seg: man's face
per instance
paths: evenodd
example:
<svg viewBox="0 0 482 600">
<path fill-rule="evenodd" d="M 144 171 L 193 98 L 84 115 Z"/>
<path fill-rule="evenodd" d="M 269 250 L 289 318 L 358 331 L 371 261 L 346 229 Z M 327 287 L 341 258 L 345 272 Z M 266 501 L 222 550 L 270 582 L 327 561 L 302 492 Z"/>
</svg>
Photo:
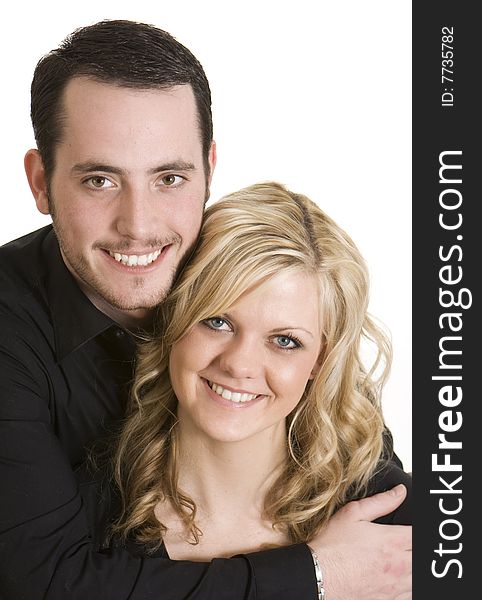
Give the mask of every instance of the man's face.
<svg viewBox="0 0 482 600">
<path fill-rule="evenodd" d="M 194 96 L 190 86 L 178 86 L 169 90 L 132 90 L 79 77 L 69 81 L 64 96 L 63 137 L 56 149 L 55 166 L 50 183 L 49 196 L 36 197 L 40 211 L 51 213 L 65 263 L 87 295 L 96 306 L 120 322 L 145 318 L 152 308 L 162 300 L 170 289 L 176 271 L 195 242 L 199 232 L 210 174 L 204 173 L 201 141 Z M 211 172 L 214 167 L 214 147 L 210 155 Z"/>
</svg>

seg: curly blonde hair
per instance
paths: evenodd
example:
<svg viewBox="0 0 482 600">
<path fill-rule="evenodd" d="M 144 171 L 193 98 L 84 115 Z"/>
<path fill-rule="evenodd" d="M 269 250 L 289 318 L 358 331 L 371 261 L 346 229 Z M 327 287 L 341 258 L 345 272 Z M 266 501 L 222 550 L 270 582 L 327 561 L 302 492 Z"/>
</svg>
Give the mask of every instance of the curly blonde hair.
<svg viewBox="0 0 482 600">
<path fill-rule="evenodd" d="M 155 517 L 154 510 L 158 501 L 168 498 L 196 543 L 200 532 L 196 525 L 196 503 L 178 488 L 176 414 L 177 401 L 169 381 L 168 364 L 171 347 L 193 326 L 203 320 L 226 312 L 245 292 L 281 271 L 289 270 L 315 275 L 321 293 L 313 301 L 319 303 L 322 327 L 321 366 L 314 379 L 309 381 L 302 398 L 287 420 L 288 457 L 281 473 L 266 495 L 264 511 L 275 527 L 283 527 L 292 542 L 304 542 L 311 538 L 338 508 L 354 495 L 362 492 L 376 469 L 382 455 L 384 423 L 380 403 L 381 390 L 391 364 L 391 348 L 387 336 L 368 314 L 368 274 L 363 258 L 349 236 L 313 202 L 303 195 L 292 193 L 279 183 L 268 182 L 254 185 L 228 195 L 207 208 L 198 246 L 188 264 L 180 274 L 173 290 L 159 309 L 157 332 L 140 347 L 129 414 L 118 440 L 114 461 L 114 477 L 120 493 L 122 507 L 120 515 L 113 525 L 113 532 L 123 538 L 132 535 L 140 542 L 157 547 L 166 528 Z M 376 351 L 372 367 L 366 369 L 360 355 L 363 339 L 371 342 Z"/>
</svg>

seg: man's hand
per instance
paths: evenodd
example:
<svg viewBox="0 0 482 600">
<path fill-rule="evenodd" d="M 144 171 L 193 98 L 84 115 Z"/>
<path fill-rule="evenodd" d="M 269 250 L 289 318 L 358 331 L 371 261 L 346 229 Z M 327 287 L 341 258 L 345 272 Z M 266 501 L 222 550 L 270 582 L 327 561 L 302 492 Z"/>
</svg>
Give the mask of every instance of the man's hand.
<svg viewBox="0 0 482 600">
<path fill-rule="evenodd" d="M 330 520 L 327 525 L 309 544 L 317 554 L 324 578 L 326 595 L 327 600 L 410 600 L 412 596 L 411 574 L 412 570 L 412 526 L 374 524 L 370 522 L 398 508 L 407 493 L 404 485 L 398 485 L 391 490 L 349 503 L 337 512 Z"/>
</svg>

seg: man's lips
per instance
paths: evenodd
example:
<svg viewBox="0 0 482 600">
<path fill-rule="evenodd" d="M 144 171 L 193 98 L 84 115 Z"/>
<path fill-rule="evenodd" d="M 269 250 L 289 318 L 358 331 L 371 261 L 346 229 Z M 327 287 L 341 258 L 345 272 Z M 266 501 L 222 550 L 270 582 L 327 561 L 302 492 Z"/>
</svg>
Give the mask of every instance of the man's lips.
<svg viewBox="0 0 482 600">
<path fill-rule="evenodd" d="M 163 249 L 159 249 L 154 251 L 147 254 L 123 254 L 111 251 L 109 251 L 110 256 L 114 258 L 117 262 L 121 262 L 123 264 L 127 266 L 146 266 L 150 264 L 156 260 L 161 253 Z"/>
<path fill-rule="evenodd" d="M 111 250 L 103 249 L 106 254 L 107 254 L 119 264 L 128 267 L 139 268 L 153 266 L 159 258 L 161 256 L 172 246 L 169 244 L 150 252 L 138 253 L 126 253 L 118 252 Z"/>
</svg>

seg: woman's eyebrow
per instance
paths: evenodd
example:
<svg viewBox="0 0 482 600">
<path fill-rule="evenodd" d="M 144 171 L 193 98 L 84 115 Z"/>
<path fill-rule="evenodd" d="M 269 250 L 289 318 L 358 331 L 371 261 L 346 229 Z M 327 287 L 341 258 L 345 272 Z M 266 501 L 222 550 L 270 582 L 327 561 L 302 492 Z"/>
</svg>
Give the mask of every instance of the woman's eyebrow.
<svg viewBox="0 0 482 600">
<path fill-rule="evenodd" d="M 303 331 L 312 338 L 315 339 L 315 334 L 303 327 L 299 326 L 283 325 L 284 326 L 279 326 L 270 330 L 267 334 L 272 335 L 278 333 L 289 331 Z M 231 322 L 236 321 L 236 318 L 228 312 L 225 312 L 215 316 L 220 318 L 225 319 Z"/>
<path fill-rule="evenodd" d="M 309 336 L 313 338 L 315 337 L 313 333 L 303 327 L 286 325 L 287 326 L 278 327 L 273 329 L 269 332 L 270 334 L 277 333 L 277 332 L 289 330 L 290 331 L 296 331 L 294 330 L 302 331 L 309 335 Z"/>
</svg>

